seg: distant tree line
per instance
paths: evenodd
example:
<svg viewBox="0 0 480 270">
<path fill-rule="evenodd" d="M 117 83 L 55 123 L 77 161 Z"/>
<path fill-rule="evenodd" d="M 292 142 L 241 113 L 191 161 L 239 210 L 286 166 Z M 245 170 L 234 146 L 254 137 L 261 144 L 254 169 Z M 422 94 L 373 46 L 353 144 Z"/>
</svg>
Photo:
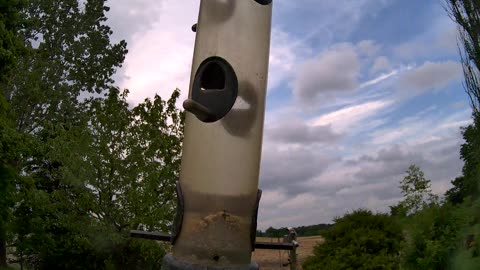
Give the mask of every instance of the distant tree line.
<svg viewBox="0 0 480 270">
<path fill-rule="evenodd" d="M 331 224 L 319 224 L 315 225 L 295 227 L 293 228 L 297 234 L 297 236 L 315 236 L 320 235 L 321 232 L 331 227 L 333 225 Z M 257 230 L 257 237 L 266 237 L 277 238 L 282 237 L 287 234 L 288 234 L 288 228 L 286 227 L 279 228 L 277 229 L 272 227 L 268 227 L 264 232 L 260 230 Z"/>
</svg>

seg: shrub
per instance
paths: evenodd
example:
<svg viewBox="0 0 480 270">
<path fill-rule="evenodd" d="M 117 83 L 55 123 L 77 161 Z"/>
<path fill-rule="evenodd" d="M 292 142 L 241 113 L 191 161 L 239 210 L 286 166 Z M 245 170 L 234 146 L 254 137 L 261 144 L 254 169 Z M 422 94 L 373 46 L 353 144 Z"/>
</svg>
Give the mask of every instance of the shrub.
<svg viewBox="0 0 480 270">
<path fill-rule="evenodd" d="M 333 227 L 323 232 L 322 235 L 325 239 L 325 243 L 317 245 L 314 249 L 314 256 L 307 259 L 303 265 L 304 270 L 329 269 L 398 269 L 398 253 L 402 236 L 401 226 L 391 217 L 385 214 L 374 214 L 370 211 L 361 209 L 355 211 L 340 218 L 335 219 L 335 223 Z"/>
</svg>

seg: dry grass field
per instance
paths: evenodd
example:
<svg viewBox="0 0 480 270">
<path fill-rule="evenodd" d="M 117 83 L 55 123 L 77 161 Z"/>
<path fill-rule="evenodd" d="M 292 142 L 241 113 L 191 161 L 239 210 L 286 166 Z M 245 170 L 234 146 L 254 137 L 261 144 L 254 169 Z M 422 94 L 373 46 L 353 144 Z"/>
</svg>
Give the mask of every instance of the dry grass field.
<svg viewBox="0 0 480 270">
<path fill-rule="evenodd" d="M 253 254 L 252 260 L 258 263 L 261 270 L 286 270 L 290 269 L 289 266 L 281 266 L 288 262 L 288 251 L 268 250 L 263 250 L 257 249 Z M 318 243 L 324 242 L 321 236 L 313 236 L 311 237 L 300 237 L 297 239 L 299 243 L 299 247 L 297 250 L 298 258 L 297 269 L 301 269 L 301 265 L 308 256 L 312 255 L 313 251 L 313 247 Z M 267 238 L 257 237 L 257 241 L 264 242 L 277 242 L 282 240 L 274 238 Z"/>
</svg>

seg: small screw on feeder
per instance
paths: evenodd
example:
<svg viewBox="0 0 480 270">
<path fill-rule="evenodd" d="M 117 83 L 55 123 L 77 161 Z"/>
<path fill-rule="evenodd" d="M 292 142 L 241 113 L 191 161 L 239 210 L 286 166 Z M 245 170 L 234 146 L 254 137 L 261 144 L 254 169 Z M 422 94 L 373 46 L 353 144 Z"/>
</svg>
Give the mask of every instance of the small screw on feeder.
<svg viewBox="0 0 480 270">
<path fill-rule="evenodd" d="M 185 110 L 189 112 L 186 117 L 180 178 L 177 188 L 178 208 L 172 238 L 173 252 L 164 258 L 162 269 L 257 269 L 256 264 L 251 262 L 251 254 L 255 244 L 256 222 L 260 193 L 258 183 L 264 116 L 270 42 L 272 0 L 202 0 L 200 5 L 199 20 L 191 29 L 196 33 L 196 38 L 189 97 L 184 103 Z"/>
</svg>

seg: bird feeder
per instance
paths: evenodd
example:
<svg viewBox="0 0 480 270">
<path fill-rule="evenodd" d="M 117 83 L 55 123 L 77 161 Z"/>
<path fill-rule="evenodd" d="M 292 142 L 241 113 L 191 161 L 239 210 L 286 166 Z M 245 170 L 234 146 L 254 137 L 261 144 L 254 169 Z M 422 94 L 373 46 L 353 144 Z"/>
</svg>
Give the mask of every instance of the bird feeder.
<svg viewBox="0 0 480 270">
<path fill-rule="evenodd" d="M 261 192 L 258 187 L 269 56 L 271 24 L 272 0 L 201 0 L 198 23 L 192 28 L 196 33 L 195 48 L 192 67 L 189 97 L 184 103 L 186 114 L 180 178 L 177 188 L 178 206 L 172 238 L 173 252 L 165 257 L 162 269 L 256 269 L 256 264 L 251 262 L 251 253 L 254 248 L 258 207 Z"/>
</svg>

